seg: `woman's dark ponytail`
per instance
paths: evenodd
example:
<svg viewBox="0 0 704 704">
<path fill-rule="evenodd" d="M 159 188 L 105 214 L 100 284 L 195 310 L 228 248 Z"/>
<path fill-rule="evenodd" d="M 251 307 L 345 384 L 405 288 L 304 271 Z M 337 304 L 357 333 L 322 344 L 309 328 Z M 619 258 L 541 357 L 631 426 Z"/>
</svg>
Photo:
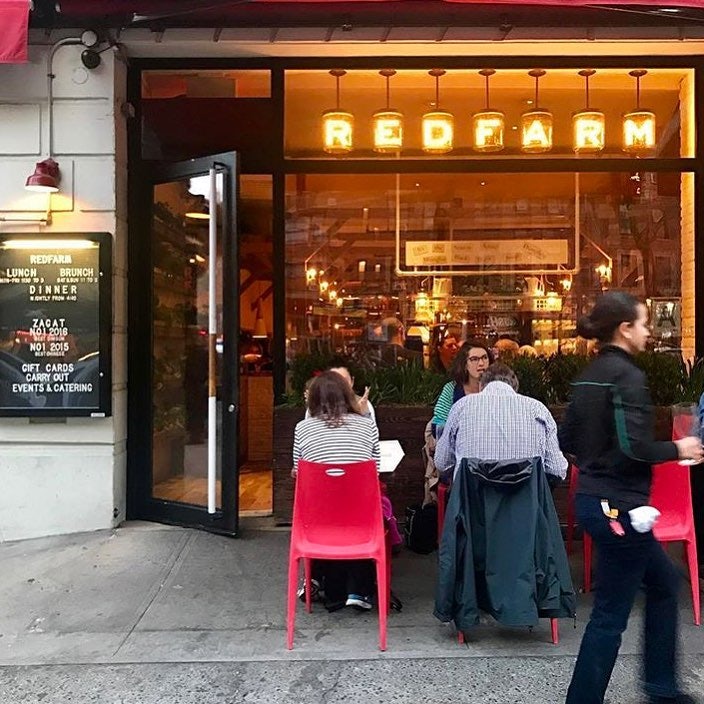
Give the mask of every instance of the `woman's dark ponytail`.
<svg viewBox="0 0 704 704">
<path fill-rule="evenodd" d="M 611 342 L 618 327 L 622 322 L 633 323 L 638 317 L 638 307 L 640 303 L 635 297 L 628 293 L 619 291 L 610 291 L 601 295 L 597 300 L 590 314 L 579 318 L 577 325 L 577 334 L 590 340 L 595 338 L 602 343 Z"/>
<path fill-rule="evenodd" d="M 584 315 L 579 318 L 577 322 L 576 329 L 578 335 L 586 339 L 593 339 L 597 337 L 594 325 L 589 315 Z"/>
</svg>

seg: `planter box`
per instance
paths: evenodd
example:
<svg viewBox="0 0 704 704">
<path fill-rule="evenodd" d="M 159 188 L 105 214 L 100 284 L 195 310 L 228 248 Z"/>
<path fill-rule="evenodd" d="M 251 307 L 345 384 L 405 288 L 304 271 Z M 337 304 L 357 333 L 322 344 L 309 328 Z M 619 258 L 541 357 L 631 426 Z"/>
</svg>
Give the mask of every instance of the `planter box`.
<svg viewBox="0 0 704 704">
<path fill-rule="evenodd" d="M 432 414 L 432 408 L 425 406 L 388 406 L 374 409 L 381 440 L 398 439 L 406 454 L 394 473 L 382 476 L 397 517 L 402 517 L 406 506 L 423 501 L 424 470 L 421 453 L 424 442 L 424 429 Z M 294 427 L 304 416 L 304 409 L 279 407 L 274 409 L 273 510 L 277 523 L 286 524 L 291 522 L 292 514 L 294 482 L 290 477 Z"/>
<path fill-rule="evenodd" d="M 405 456 L 393 474 L 383 476 L 397 518 L 402 519 L 406 506 L 423 501 L 424 470 L 421 453 L 424 442 L 425 426 L 432 416 L 433 408 L 425 406 L 382 406 L 375 409 L 381 440 L 398 439 L 405 452 Z M 294 429 L 296 424 L 304 417 L 304 408 L 274 408 L 273 511 L 278 524 L 290 524 L 292 516 L 294 482 L 290 476 Z M 655 407 L 655 437 L 660 440 L 669 440 L 671 436 L 671 412 L 669 407 Z M 568 495 L 568 488 L 566 482 L 554 491 L 555 504 L 561 523 L 565 523 Z M 564 417 L 566 405 L 549 407 L 558 424 Z"/>
</svg>

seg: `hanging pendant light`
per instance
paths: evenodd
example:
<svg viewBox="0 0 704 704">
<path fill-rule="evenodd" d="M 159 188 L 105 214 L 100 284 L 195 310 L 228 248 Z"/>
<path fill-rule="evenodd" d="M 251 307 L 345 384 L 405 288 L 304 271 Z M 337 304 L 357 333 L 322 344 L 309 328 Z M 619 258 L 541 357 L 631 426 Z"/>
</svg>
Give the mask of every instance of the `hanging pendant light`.
<svg viewBox="0 0 704 704">
<path fill-rule="evenodd" d="M 549 151 L 553 145 L 553 114 L 547 110 L 540 109 L 538 100 L 539 92 L 539 79 L 547 73 L 541 69 L 533 69 L 527 74 L 535 79 L 535 96 L 532 110 L 521 114 L 521 150 L 527 153 L 540 153 Z"/>
<path fill-rule="evenodd" d="M 504 147 L 504 132 L 505 122 L 503 113 L 490 109 L 489 96 L 489 77 L 495 74 L 495 69 L 482 69 L 478 73 L 485 78 L 485 109 L 474 114 L 472 118 L 474 150 L 480 152 L 492 152 L 501 151 Z"/>
<path fill-rule="evenodd" d="M 427 73 L 435 78 L 436 95 L 435 100 L 435 110 L 424 114 L 422 118 L 422 148 L 426 153 L 435 154 L 441 154 L 449 152 L 453 149 L 454 131 L 454 116 L 449 112 L 440 110 L 439 97 L 439 78 L 447 72 L 443 69 L 432 69 Z"/>
<path fill-rule="evenodd" d="M 635 154 L 652 149 L 656 143 L 656 116 L 652 111 L 640 109 L 640 79 L 647 74 L 646 70 L 631 70 L 628 74 L 636 79 L 636 110 L 623 115 L 623 147 L 624 151 Z"/>
<path fill-rule="evenodd" d="M 382 69 L 378 73 L 386 79 L 386 108 L 373 113 L 373 133 L 374 151 L 381 153 L 397 152 L 403 147 L 403 113 L 390 108 L 390 78 L 396 74 L 395 69 Z"/>
<path fill-rule="evenodd" d="M 601 152 L 605 145 L 605 116 L 603 112 L 590 108 L 589 103 L 589 78 L 597 72 L 593 69 L 579 70 L 578 75 L 585 77 L 585 109 L 573 114 L 573 149 L 576 154 L 591 154 Z"/>
<path fill-rule="evenodd" d="M 353 138 L 354 116 L 350 113 L 340 109 L 340 78 L 347 73 L 342 69 L 333 69 L 328 72 L 336 79 L 336 109 L 323 112 L 323 135 L 324 151 L 331 154 L 342 155 L 349 153 L 353 148 Z"/>
</svg>

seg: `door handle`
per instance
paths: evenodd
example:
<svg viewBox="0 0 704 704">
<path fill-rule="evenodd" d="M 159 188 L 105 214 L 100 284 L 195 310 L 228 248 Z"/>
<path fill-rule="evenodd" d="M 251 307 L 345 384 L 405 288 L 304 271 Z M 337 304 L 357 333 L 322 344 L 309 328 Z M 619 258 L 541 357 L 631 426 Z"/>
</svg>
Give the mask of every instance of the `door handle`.
<svg viewBox="0 0 704 704">
<path fill-rule="evenodd" d="M 236 409 L 237 408 L 235 404 L 229 404 L 228 408 L 228 412 L 231 413 L 233 413 Z"/>
</svg>

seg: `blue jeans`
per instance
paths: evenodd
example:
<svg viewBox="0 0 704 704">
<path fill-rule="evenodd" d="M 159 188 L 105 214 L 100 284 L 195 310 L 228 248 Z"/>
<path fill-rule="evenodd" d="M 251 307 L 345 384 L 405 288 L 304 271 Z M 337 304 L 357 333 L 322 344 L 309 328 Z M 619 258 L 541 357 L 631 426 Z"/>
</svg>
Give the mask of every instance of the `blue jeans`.
<svg viewBox="0 0 704 704">
<path fill-rule="evenodd" d="M 585 631 L 567 696 L 566 704 L 602 704 L 636 594 L 642 583 L 645 587 L 644 685 L 646 693 L 653 696 L 674 697 L 679 693 L 676 678 L 676 648 L 678 615 L 677 598 L 680 579 L 678 572 L 651 532 L 640 534 L 633 530 L 627 512 L 620 514 L 618 519 L 625 531 L 624 537 L 616 536 L 611 530 L 602 511 L 599 497 L 577 494 L 575 504 L 577 520 L 590 535 L 596 546 L 595 591 L 593 609 Z"/>
</svg>

